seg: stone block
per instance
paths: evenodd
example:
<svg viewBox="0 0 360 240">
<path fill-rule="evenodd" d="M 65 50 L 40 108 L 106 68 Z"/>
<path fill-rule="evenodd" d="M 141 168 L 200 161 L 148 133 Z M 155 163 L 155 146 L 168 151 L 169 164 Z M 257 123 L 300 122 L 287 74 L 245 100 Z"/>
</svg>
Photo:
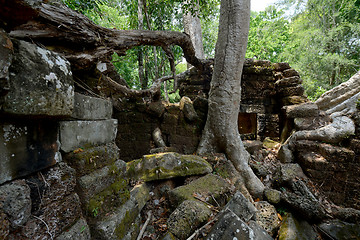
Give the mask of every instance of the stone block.
<svg viewBox="0 0 360 240">
<path fill-rule="evenodd" d="M 128 235 L 129 231 L 135 231 L 130 228 L 136 220 L 141 211 L 145 204 L 150 198 L 149 192 L 149 188 L 146 184 L 142 184 L 134 187 L 130 194 L 130 199 L 124 204 L 111 214 L 107 216 L 100 221 L 96 222 L 93 227 L 94 233 L 93 238 L 103 240 L 113 240 L 124 239 L 124 237 Z"/>
<path fill-rule="evenodd" d="M 159 153 L 157 154 L 149 155 L 145 155 L 142 159 L 134 160 L 127 163 L 127 174 L 130 178 L 135 179 L 140 179 L 145 181 L 149 181 L 179 177 L 195 175 L 199 175 L 209 173 L 212 171 L 211 165 L 202 158 L 198 156 L 194 155 L 183 155 L 176 153 Z"/>
<path fill-rule="evenodd" d="M 59 235 L 56 239 L 57 240 L 91 240 L 90 230 L 88 225 L 85 219 L 84 218 L 80 218 L 75 224 L 65 231 Z"/>
<path fill-rule="evenodd" d="M 291 77 L 280 79 L 275 82 L 275 86 L 277 89 L 285 87 L 289 87 L 294 86 L 301 84 L 302 84 L 302 80 L 298 76 L 294 76 L 292 77 Z"/>
<path fill-rule="evenodd" d="M 87 201 L 93 196 L 106 188 L 120 178 L 124 178 L 125 176 L 126 163 L 122 160 L 118 160 L 113 164 L 105 167 L 83 176 L 78 179 L 78 185 L 80 197 L 82 198 L 82 201 Z"/>
<path fill-rule="evenodd" d="M 99 120 L 110 119 L 112 116 L 112 103 L 108 100 L 87 96 L 79 93 L 75 93 L 74 98 L 74 109 L 72 115 L 73 118 L 83 120 Z"/>
<path fill-rule="evenodd" d="M 285 69 L 283 72 L 283 76 L 287 78 L 288 77 L 299 76 L 299 74 L 296 70 L 289 68 L 291 69 Z"/>
<path fill-rule="evenodd" d="M 32 173 L 53 165 L 62 160 L 59 152 L 58 131 L 57 123 L 52 121 L 38 120 L 29 120 L 26 122 L 0 123 L 0 184 L 13 179 L 25 176 Z"/>
<path fill-rule="evenodd" d="M 277 231 L 277 230 L 280 226 L 280 220 L 278 217 L 275 207 L 267 202 L 263 201 L 259 201 L 261 202 L 256 202 L 254 203 L 255 207 L 259 210 L 255 213 L 255 220 L 261 227 L 267 231 L 269 235 L 273 236 Z"/>
<path fill-rule="evenodd" d="M 273 64 L 275 71 L 283 71 L 287 69 L 290 69 L 291 68 L 289 64 L 290 63 L 285 62 L 281 62 L 279 63 L 273 63 Z"/>
<path fill-rule="evenodd" d="M 10 89 L 9 74 L 9 68 L 12 62 L 13 58 L 13 51 L 14 51 L 12 42 L 8 35 L 7 34 L 3 29 L 0 29 L 0 64 L 1 67 L 0 72 L 0 110 L 2 104 L 4 100 L 3 97 L 7 94 Z"/>
<path fill-rule="evenodd" d="M 12 228 L 12 229 L 16 229 L 22 226 L 26 223 L 29 218 L 31 214 L 31 208 L 30 189 L 28 185 L 26 184 L 24 180 L 17 180 L 7 184 L 0 186 L 0 213 L 2 212 L 6 214 L 9 222 Z"/>
<path fill-rule="evenodd" d="M 299 164 L 295 163 L 288 163 L 286 164 L 281 164 L 281 181 L 284 182 L 288 182 L 297 177 L 302 178 L 306 178 L 305 174 L 303 173 L 302 169 Z"/>
<path fill-rule="evenodd" d="M 282 105 L 286 106 L 287 105 L 291 105 L 304 103 L 309 101 L 306 96 L 287 96 L 289 97 L 285 97 L 281 99 L 281 101 Z"/>
<path fill-rule="evenodd" d="M 3 110 L 8 113 L 19 115 L 63 116 L 71 116 L 74 105 L 74 89 L 72 75 L 69 62 L 58 54 L 39 47 L 33 44 L 23 41 L 14 41 L 14 59 L 9 69 L 11 87 L 4 100 Z"/>
<path fill-rule="evenodd" d="M 296 85 L 298 86 L 282 88 L 278 90 L 278 95 L 279 93 L 280 97 L 299 96 L 302 96 L 304 93 L 304 87 L 301 85 Z"/>
<path fill-rule="evenodd" d="M 168 229 L 172 234 L 180 239 L 187 239 L 194 231 L 207 222 L 207 221 L 211 215 L 211 211 L 208 206 L 201 202 L 197 200 L 186 200 L 181 204 L 172 212 L 167 221 Z"/>
<path fill-rule="evenodd" d="M 119 148 L 113 142 L 108 144 L 89 148 L 79 150 L 64 154 L 63 159 L 65 161 L 72 167 L 77 170 L 76 173 L 77 176 L 82 176 L 90 173 L 96 170 L 104 167 L 113 163 L 119 159 Z"/>
<path fill-rule="evenodd" d="M 357 224 L 353 224 L 336 220 L 332 220 L 324 223 L 322 223 L 317 227 L 319 227 L 324 238 L 336 239 L 338 240 L 355 239 L 359 239 L 360 233 L 360 225 Z"/>
<path fill-rule="evenodd" d="M 94 121 L 64 121 L 60 122 L 60 133 L 61 149 L 65 152 L 69 152 L 81 147 L 87 147 L 106 144 L 114 141 L 116 136 L 117 130 L 117 119 L 108 119 L 110 120 Z"/>
<path fill-rule="evenodd" d="M 287 240 L 294 239 L 303 240 L 314 239 L 318 239 L 318 235 L 314 230 L 312 226 L 307 222 L 301 219 L 299 219 L 294 216 L 290 213 L 287 213 L 280 228 L 279 233 L 279 240 Z"/>
<path fill-rule="evenodd" d="M 254 215 L 257 211 L 255 207 L 249 200 L 244 197 L 242 193 L 238 192 L 236 192 L 231 200 L 226 204 L 225 209 L 229 209 L 230 210 L 243 220 L 244 222 L 248 222 Z"/>
<path fill-rule="evenodd" d="M 222 178 L 216 175 L 209 174 L 194 181 L 193 181 L 187 185 L 184 185 L 176 188 L 169 192 L 169 199 L 173 207 L 177 206 L 186 200 L 194 200 L 194 193 L 203 200 L 208 201 L 212 204 L 221 204 L 225 205 L 228 200 L 223 197 L 230 192 L 230 184 Z M 214 200 L 216 198 L 217 203 Z"/>
<path fill-rule="evenodd" d="M 290 118 L 298 118 L 315 117 L 319 116 L 319 110 L 318 106 L 314 103 L 310 103 L 305 103 L 296 105 L 292 105 L 283 107 L 283 111 L 284 110 L 287 117 Z"/>
</svg>

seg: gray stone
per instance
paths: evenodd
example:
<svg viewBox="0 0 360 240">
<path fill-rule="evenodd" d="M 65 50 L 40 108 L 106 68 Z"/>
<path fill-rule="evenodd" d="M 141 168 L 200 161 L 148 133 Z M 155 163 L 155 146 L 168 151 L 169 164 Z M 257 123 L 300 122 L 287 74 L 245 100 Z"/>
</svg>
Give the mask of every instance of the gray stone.
<svg viewBox="0 0 360 240">
<path fill-rule="evenodd" d="M 302 81 L 299 76 L 291 76 L 293 77 L 284 78 L 276 81 L 275 83 L 275 87 L 280 88 L 284 87 L 288 87 L 297 85 L 302 84 Z"/>
<path fill-rule="evenodd" d="M 325 126 L 331 123 L 331 119 L 329 115 L 322 111 L 320 111 L 319 114 L 320 115 L 316 117 L 300 118 L 296 118 L 294 119 L 294 123 L 295 129 L 299 131 L 306 130 L 314 130 Z"/>
<path fill-rule="evenodd" d="M 333 220 L 325 223 L 320 224 L 319 227 L 320 228 L 322 233 L 325 233 L 323 237 L 330 237 L 335 240 L 359 240 L 360 238 L 360 225 L 348 223 L 337 220 Z"/>
<path fill-rule="evenodd" d="M 237 239 L 252 240 L 262 240 L 262 238 L 255 236 L 254 231 L 243 221 L 235 214 L 229 210 L 225 210 L 224 214 L 221 217 L 212 228 L 207 236 L 206 240 L 228 240 L 232 239 L 233 240 Z"/>
<path fill-rule="evenodd" d="M 310 102 L 311 103 L 304 103 L 296 105 L 291 105 L 283 107 L 284 110 L 288 118 L 298 118 L 315 117 L 319 115 L 319 110 L 318 106 L 314 103 Z"/>
<path fill-rule="evenodd" d="M 257 239 L 262 240 L 273 240 L 273 239 L 260 225 L 253 220 L 250 220 L 248 224 L 249 227 L 254 231 L 254 235 L 255 235 Z"/>
<path fill-rule="evenodd" d="M 287 144 L 281 146 L 278 152 L 278 157 L 281 163 L 290 163 L 294 162 L 294 156 L 292 152 Z"/>
<path fill-rule="evenodd" d="M 108 119 L 110 120 L 94 121 L 64 121 L 60 122 L 60 133 L 61 149 L 65 152 L 69 152 L 81 147 L 86 147 L 106 144 L 114 141 L 116 136 L 117 130 L 117 119 Z"/>
<path fill-rule="evenodd" d="M 0 64 L 1 68 L 0 69 L 0 109 L 2 108 L 2 104 L 4 100 L 3 96 L 7 94 L 10 89 L 9 74 L 9 68 L 12 62 L 13 58 L 13 45 L 11 40 L 7 34 L 3 29 L 0 29 Z"/>
<path fill-rule="evenodd" d="M 167 152 L 176 152 L 176 148 L 172 147 L 157 147 L 159 148 L 155 148 L 150 150 L 150 154 L 164 153 Z"/>
<path fill-rule="evenodd" d="M 245 148 L 250 154 L 254 154 L 254 152 L 258 151 L 263 148 L 263 143 L 260 141 L 256 141 L 244 140 L 243 143 Z"/>
<path fill-rule="evenodd" d="M 288 182 L 297 177 L 300 178 L 306 178 L 305 174 L 303 173 L 302 169 L 299 164 L 295 163 L 290 163 L 286 164 L 281 164 L 281 182 Z"/>
<path fill-rule="evenodd" d="M 259 210 L 255 213 L 255 221 L 265 230 L 266 230 L 269 235 L 273 236 L 276 232 L 280 225 L 280 221 L 278 217 L 277 212 L 274 206 L 264 201 L 259 201 L 261 202 L 256 202 L 254 203 L 255 207 Z"/>
<path fill-rule="evenodd" d="M 225 209 L 229 209 L 244 221 L 247 222 L 252 218 L 257 211 L 257 210 L 253 204 L 247 199 L 243 196 L 243 194 L 238 191 L 237 191 L 228 203 L 226 204 Z"/>
<path fill-rule="evenodd" d="M 355 134 L 355 125 L 353 121 L 349 118 L 345 116 L 341 116 L 333 118 L 333 122 L 330 124 L 315 130 L 306 130 L 295 132 L 291 137 L 291 141 L 304 140 L 308 140 L 323 141 L 329 143 L 338 143 L 344 139 Z"/>
<path fill-rule="evenodd" d="M 160 240 L 177 240 L 177 239 L 174 235 L 169 232 L 168 231 L 165 235 L 166 236 L 162 236 L 164 237 Z"/>
<path fill-rule="evenodd" d="M 141 159 L 131 161 L 127 163 L 127 170 L 129 177 L 137 179 L 141 179 L 145 181 L 150 181 L 155 180 L 166 179 L 183 176 L 198 175 L 209 173 L 212 171 L 211 165 L 202 158 L 198 156 L 194 155 L 183 155 L 176 153 L 158 153 L 160 154 L 146 155 Z"/>
<path fill-rule="evenodd" d="M 56 122 L 41 120 L 28 120 L 27 123 L 22 123 L 0 124 L 0 184 L 10 180 L 24 176 L 38 171 L 55 164 L 61 160 L 61 156 L 59 153 L 58 130 Z"/>
<path fill-rule="evenodd" d="M 150 197 L 149 192 L 149 187 L 145 184 L 136 186 L 131 192 L 130 195 L 130 199 L 124 204 L 116 211 L 95 224 L 94 229 L 94 235 L 95 239 L 114 240 L 123 239 L 124 236 L 128 235 L 128 233 L 131 229 L 132 223 L 135 222 L 137 217 L 147 201 Z"/>
<path fill-rule="evenodd" d="M 92 97 L 77 93 L 75 93 L 74 104 L 74 109 L 72 115 L 73 118 L 83 120 L 100 120 L 109 119 L 111 118 L 113 109 L 112 108 L 112 103 L 108 100 Z"/>
<path fill-rule="evenodd" d="M 76 175 L 81 176 L 88 174 L 96 170 L 104 167 L 107 165 L 113 164 L 115 161 L 119 159 L 119 149 L 115 143 L 109 143 L 109 144 L 88 148 L 82 149 L 78 149 L 78 151 L 74 151 L 63 155 L 63 159 L 72 167 L 77 170 Z"/>
<path fill-rule="evenodd" d="M 65 231 L 56 238 L 54 239 L 59 240 L 91 240 L 90 229 L 85 219 L 81 218 L 69 229 Z"/>
<path fill-rule="evenodd" d="M 198 228 L 206 222 L 211 215 L 211 210 L 203 203 L 199 201 L 195 200 L 186 200 L 179 205 L 171 214 L 167 222 L 168 230 L 173 234 L 180 239 L 186 239 Z"/>
<path fill-rule="evenodd" d="M 26 223 L 29 218 L 31 214 L 31 208 L 30 189 L 28 185 L 26 184 L 24 180 L 17 180 L 7 184 L 0 186 L 0 207 L 2 207 L 1 211 L 3 211 L 7 216 L 12 228 L 16 229 L 20 227 Z"/>
<path fill-rule="evenodd" d="M 169 192 L 169 199 L 173 207 L 175 207 L 182 203 L 185 200 L 195 200 L 194 195 L 203 200 L 215 205 L 217 204 L 224 205 L 226 204 L 227 200 L 224 196 L 230 193 L 230 184 L 222 178 L 213 174 L 209 174 L 205 176 L 191 182 L 189 184 L 178 187 Z"/>
<path fill-rule="evenodd" d="M 281 197 L 281 192 L 277 190 L 273 189 L 266 189 L 264 192 L 264 194 L 268 202 L 272 204 L 276 204 L 280 203 Z"/>
<path fill-rule="evenodd" d="M 115 180 L 122 177 L 125 178 L 126 163 L 122 160 L 118 160 L 113 164 L 109 166 L 106 166 L 87 175 L 83 176 L 78 179 L 78 183 L 79 193 L 83 201 L 88 201 L 91 197 L 100 192 L 106 188 L 110 185 L 115 182 Z"/>
<path fill-rule="evenodd" d="M 69 62 L 58 54 L 39 47 L 33 44 L 27 42 L 14 40 L 14 59 L 9 69 L 11 88 L 6 96 L 3 108 L 5 112 L 20 115 L 64 116 L 71 115 L 74 105 L 74 89 L 72 75 Z"/>
<path fill-rule="evenodd" d="M 319 239 L 317 234 L 309 223 L 303 220 L 299 219 L 298 219 L 290 213 L 287 213 L 285 217 L 284 218 L 279 231 L 279 240 L 294 240 L 292 239 L 301 240 L 314 240 Z"/>
<path fill-rule="evenodd" d="M 192 102 L 190 98 L 185 96 L 181 98 L 180 103 L 180 109 L 184 114 L 185 118 L 191 122 L 197 119 L 198 117 L 198 116 L 195 110 Z"/>
</svg>

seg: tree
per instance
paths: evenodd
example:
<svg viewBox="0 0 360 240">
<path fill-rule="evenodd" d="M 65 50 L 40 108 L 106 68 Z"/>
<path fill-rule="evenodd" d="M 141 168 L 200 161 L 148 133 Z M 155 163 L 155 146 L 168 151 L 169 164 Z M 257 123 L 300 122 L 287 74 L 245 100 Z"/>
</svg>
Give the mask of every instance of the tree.
<svg viewBox="0 0 360 240">
<path fill-rule="evenodd" d="M 242 70 L 244 62 L 249 29 L 250 11 L 250 0 L 221 0 L 219 28 L 218 39 L 215 52 L 215 61 L 213 74 L 209 96 L 209 109 L 206 123 L 198 150 L 198 154 L 202 154 L 214 152 L 224 152 L 229 160 L 231 161 L 240 174 L 244 183 L 251 194 L 258 197 L 262 195 L 264 189 L 264 185 L 256 176 L 248 164 L 250 155 L 245 149 L 238 132 L 237 122 L 241 96 L 241 80 Z"/>
</svg>

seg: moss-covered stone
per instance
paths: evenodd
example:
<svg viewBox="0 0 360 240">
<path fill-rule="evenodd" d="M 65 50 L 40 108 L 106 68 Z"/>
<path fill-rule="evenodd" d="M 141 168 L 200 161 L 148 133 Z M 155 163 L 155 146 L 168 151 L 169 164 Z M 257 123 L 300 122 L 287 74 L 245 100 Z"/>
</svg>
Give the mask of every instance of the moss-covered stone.
<svg viewBox="0 0 360 240">
<path fill-rule="evenodd" d="M 284 218 L 279 231 L 279 240 L 289 240 L 291 239 L 300 240 L 317 239 L 317 235 L 310 224 L 303 220 L 300 220 L 294 217 L 291 213 L 287 213 L 285 217 Z"/>
<path fill-rule="evenodd" d="M 200 157 L 195 155 L 183 155 L 176 153 L 160 153 L 158 154 L 145 155 L 142 159 L 135 160 L 127 163 L 127 176 L 131 178 L 140 179 L 146 181 L 158 180 L 162 179 L 166 179 L 183 176 L 198 175 L 209 173 L 213 170 L 210 164 Z"/>
<path fill-rule="evenodd" d="M 213 174 L 209 174 L 196 180 L 187 185 L 179 186 L 181 187 L 176 188 L 169 192 L 169 198 L 174 208 L 186 200 L 195 200 L 195 196 L 200 199 L 215 205 L 219 204 L 222 205 L 226 204 L 227 201 L 230 196 L 230 187 L 231 187 L 229 183 L 219 176 Z"/>
<path fill-rule="evenodd" d="M 119 148 L 113 143 L 111 143 L 106 145 L 94 147 L 83 149 L 79 149 L 69 153 L 65 154 L 63 158 L 70 166 L 77 170 L 76 172 L 77 176 L 82 176 L 90 173 L 97 169 L 101 168 L 105 166 L 113 163 L 119 159 Z"/>
</svg>

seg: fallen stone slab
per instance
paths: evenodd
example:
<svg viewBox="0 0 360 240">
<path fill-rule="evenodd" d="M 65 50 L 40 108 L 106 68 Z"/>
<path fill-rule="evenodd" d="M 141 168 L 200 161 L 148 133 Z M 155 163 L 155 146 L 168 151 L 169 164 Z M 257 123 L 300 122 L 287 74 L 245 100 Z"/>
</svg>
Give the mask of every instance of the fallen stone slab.
<svg viewBox="0 0 360 240">
<path fill-rule="evenodd" d="M 287 163 L 285 164 L 281 164 L 280 171 L 280 179 L 281 183 L 284 183 L 289 182 L 296 178 L 306 178 L 306 175 L 304 174 L 300 165 L 296 163 Z"/>
<path fill-rule="evenodd" d="M 337 220 L 333 220 L 321 224 L 318 226 L 321 234 L 324 238 L 328 237 L 326 238 L 332 237 L 330 238 L 338 240 L 342 240 L 355 239 L 353 240 L 359 239 L 360 233 L 360 225 L 356 224 L 348 223 Z"/>
<path fill-rule="evenodd" d="M 279 231 L 279 240 L 292 240 L 294 239 L 301 240 L 318 239 L 318 235 L 314 230 L 312 226 L 307 222 L 294 216 L 291 213 L 287 213 L 285 217 L 284 218 Z"/>
<path fill-rule="evenodd" d="M 167 222 L 168 230 L 171 233 L 175 236 L 180 239 L 186 239 L 197 229 L 207 222 L 207 221 L 211 215 L 211 210 L 203 203 L 197 200 L 186 200 L 179 205 L 171 214 Z"/>
<path fill-rule="evenodd" d="M 230 210 L 243 220 L 243 221 L 248 222 L 254 215 L 258 210 L 255 207 L 250 201 L 243 196 L 243 194 L 238 191 L 237 191 L 227 204 L 226 204 L 224 208 Z"/>
<path fill-rule="evenodd" d="M 102 145 L 113 142 L 115 139 L 117 131 L 117 119 L 108 119 L 110 120 L 92 121 L 60 121 L 60 135 L 61 149 L 65 152 L 69 152 L 77 149 L 83 147 L 89 147 L 98 145 Z"/>
<path fill-rule="evenodd" d="M 3 110 L 8 113 L 19 115 L 63 116 L 71 116 L 74 105 L 74 88 L 72 74 L 69 62 L 58 54 L 24 41 L 13 40 L 14 48 L 14 59 L 9 69 L 11 86 L 4 100 Z"/>
<path fill-rule="evenodd" d="M 226 240 L 233 239 L 231 240 L 238 239 L 259 240 L 263 240 L 262 236 L 256 236 L 253 230 L 243 221 L 234 213 L 230 210 L 225 210 L 224 214 L 221 217 L 212 228 L 207 236 L 206 240 Z"/>
<path fill-rule="evenodd" d="M 269 235 L 274 236 L 280 226 L 280 220 L 277 214 L 277 212 L 274 206 L 265 201 L 261 201 L 259 202 L 255 202 L 254 205 L 257 209 L 258 210 L 255 214 L 254 218 L 257 224 L 263 228 Z"/>
<path fill-rule="evenodd" d="M 287 117 L 290 118 L 298 118 L 315 117 L 319 115 L 319 109 L 317 105 L 314 103 L 310 102 L 308 103 L 304 103 L 296 105 L 291 105 L 283 107 L 283 111 L 284 110 Z"/>
<path fill-rule="evenodd" d="M 91 240 L 90 229 L 85 219 L 83 218 L 81 218 L 72 226 L 57 237 L 56 240 Z"/>
<path fill-rule="evenodd" d="M 111 101 L 100 98 L 92 97 L 84 95 L 79 93 L 75 93 L 74 98 L 74 109 L 72 114 L 71 117 L 76 119 L 83 120 L 101 120 L 110 119 L 112 115 L 113 110 Z"/>
<path fill-rule="evenodd" d="M 142 159 L 138 159 L 127 163 L 127 175 L 132 178 L 136 179 L 140 179 L 146 181 L 150 181 L 163 179 L 167 179 L 184 176 L 199 175 L 209 173 L 212 171 L 211 165 L 201 157 L 194 155 L 183 155 L 176 153 L 161 153 L 149 155 L 145 155 Z"/>
<path fill-rule="evenodd" d="M 106 188 L 116 181 L 117 179 L 121 178 L 125 178 L 126 163 L 121 160 L 117 160 L 113 165 L 106 166 L 91 173 L 83 176 L 78 179 L 78 191 L 83 202 L 89 200 L 93 196 Z"/>
<path fill-rule="evenodd" d="M 94 238 L 102 240 L 115 240 L 122 239 L 126 236 L 129 235 L 129 231 L 138 231 L 140 227 L 138 224 L 137 230 L 135 229 L 132 230 L 131 227 L 138 217 L 141 211 L 148 199 L 150 199 L 149 191 L 149 187 L 146 183 L 139 185 L 135 186 L 131 193 L 130 199 L 120 207 L 114 212 L 95 223 L 93 227 L 94 231 Z"/>
<path fill-rule="evenodd" d="M 222 178 L 213 174 L 209 174 L 205 176 L 193 181 L 186 185 L 181 186 L 174 189 L 169 192 L 169 199 L 173 207 L 177 206 L 186 200 L 195 200 L 194 196 L 202 200 L 214 205 L 220 204 L 221 205 L 225 205 L 228 200 L 226 196 L 230 191 L 230 184 Z"/>
</svg>

